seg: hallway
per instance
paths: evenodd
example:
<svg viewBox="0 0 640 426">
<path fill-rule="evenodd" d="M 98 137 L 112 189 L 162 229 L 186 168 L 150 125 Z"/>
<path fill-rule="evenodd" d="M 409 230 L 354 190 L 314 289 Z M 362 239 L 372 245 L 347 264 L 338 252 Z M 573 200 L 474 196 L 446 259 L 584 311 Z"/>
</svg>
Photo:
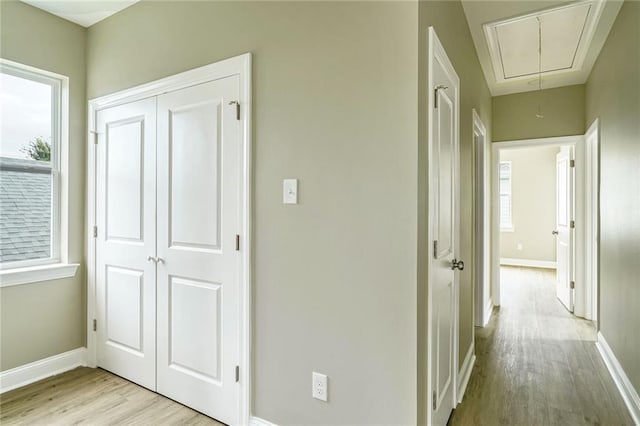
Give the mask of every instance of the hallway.
<svg viewBox="0 0 640 426">
<path fill-rule="evenodd" d="M 573 317 L 555 297 L 555 270 L 513 267 L 501 267 L 502 306 L 495 310 L 487 328 L 476 328 L 476 362 L 463 401 L 452 414 L 448 425 L 633 425 L 632 420 L 595 346 L 596 330 L 591 322 Z"/>
</svg>

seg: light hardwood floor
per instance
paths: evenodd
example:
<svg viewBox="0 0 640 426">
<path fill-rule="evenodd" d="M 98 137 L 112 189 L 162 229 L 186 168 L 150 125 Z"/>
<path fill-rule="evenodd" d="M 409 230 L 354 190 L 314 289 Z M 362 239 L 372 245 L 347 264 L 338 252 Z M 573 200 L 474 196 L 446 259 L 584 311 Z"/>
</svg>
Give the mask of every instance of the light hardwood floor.
<svg viewBox="0 0 640 426">
<path fill-rule="evenodd" d="M 112 374 L 100 369 L 80 368 L 0 395 L 0 425 L 73 425 L 77 424 L 102 425 L 223 425 L 214 420 L 180 404 Z"/>
<path fill-rule="evenodd" d="M 476 329 L 476 348 L 477 360 L 463 401 L 454 412 L 449 425 L 493 426 L 498 425 L 594 425 L 613 426 L 634 424 L 594 345 L 595 329 L 591 322 L 572 317 L 555 298 L 553 271 L 517 268 L 502 268 L 503 299 L 501 308 L 496 310 L 488 327 Z M 136 424 L 143 425 L 221 425 L 214 420 L 177 403 L 100 369 L 79 368 L 70 372 L 0 395 L 0 424 L 5 425 L 69 425 L 73 424 L 114 425 Z"/>
<path fill-rule="evenodd" d="M 449 421 L 449 425 L 601 425 L 605 426 L 634 425 L 632 420 L 595 346 L 596 331 L 592 322 L 572 316 L 555 297 L 555 270 L 503 267 L 501 271 L 502 307 L 496 308 L 487 328 L 476 328 L 476 363 L 462 403 L 457 407 Z"/>
</svg>

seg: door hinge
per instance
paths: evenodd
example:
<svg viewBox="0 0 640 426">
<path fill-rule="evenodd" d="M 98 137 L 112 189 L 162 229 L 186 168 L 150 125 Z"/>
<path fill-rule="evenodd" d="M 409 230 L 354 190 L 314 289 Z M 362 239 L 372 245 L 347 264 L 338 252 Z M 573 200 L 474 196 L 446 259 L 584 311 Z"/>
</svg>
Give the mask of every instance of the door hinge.
<svg viewBox="0 0 640 426">
<path fill-rule="evenodd" d="M 240 236 L 237 234 L 236 233 L 235 240 L 235 250 L 238 251 L 240 250 Z"/>
<path fill-rule="evenodd" d="M 93 237 L 96 238 L 97 238 L 98 234 L 98 230 L 97 226 L 94 226 L 93 229 Z"/>
<path fill-rule="evenodd" d="M 433 242 L 433 255 L 434 259 L 438 259 L 437 258 L 438 242 L 439 241 L 435 240 Z"/>
<path fill-rule="evenodd" d="M 432 409 L 435 411 L 437 407 L 437 398 L 436 391 L 433 391 L 432 396 Z"/>
<path fill-rule="evenodd" d="M 448 89 L 448 86 L 441 85 L 437 85 L 434 89 L 434 108 L 437 109 L 438 107 L 438 90 L 443 89 Z"/>
<path fill-rule="evenodd" d="M 575 281 L 570 281 L 570 289 L 575 289 Z"/>
<path fill-rule="evenodd" d="M 575 160 L 573 159 L 571 160 L 570 161 L 570 167 L 575 167 Z"/>
<path fill-rule="evenodd" d="M 235 381 L 238 382 L 239 382 L 240 376 L 240 371 L 239 366 L 236 366 L 235 369 Z"/>
<path fill-rule="evenodd" d="M 576 221 L 572 220 L 570 222 L 570 228 L 575 228 L 575 222 Z"/>
<path fill-rule="evenodd" d="M 93 331 L 97 331 L 97 320 L 95 319 L 93 319 Z"/>
<path fill-rule="evenodd" d="M 228 103 L 230 104 L 228 105 L 234 105 L 235 103 L 236 111 L 236 119 L 239 120 L 240 120 L 240 103 L 237 101 L 232 101 Z"/>
</svg>

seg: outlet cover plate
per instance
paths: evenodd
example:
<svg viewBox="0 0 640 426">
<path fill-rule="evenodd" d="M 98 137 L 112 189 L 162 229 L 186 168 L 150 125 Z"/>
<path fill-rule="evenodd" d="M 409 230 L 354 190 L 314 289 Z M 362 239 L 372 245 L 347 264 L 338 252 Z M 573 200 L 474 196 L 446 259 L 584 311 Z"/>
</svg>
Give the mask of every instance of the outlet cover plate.
<svg viewBox="0 0 640 426">
<path fill-rule="evenodd" d="M 328 387 L 327 376 L 319 373 L 313 372 L 312 375 L 312 397 L 322 401 L 327 402 L 328 398 Z"/>
</svg>

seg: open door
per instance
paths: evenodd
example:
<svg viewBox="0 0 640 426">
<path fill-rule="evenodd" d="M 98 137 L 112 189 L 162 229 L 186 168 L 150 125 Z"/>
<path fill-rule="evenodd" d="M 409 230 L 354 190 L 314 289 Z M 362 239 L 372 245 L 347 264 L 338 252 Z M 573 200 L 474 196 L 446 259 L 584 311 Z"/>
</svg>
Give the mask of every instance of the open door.
<svg viewBox="0 0 640 426">
<path fill-rule="evenodd" d="M 574 219 L 574 176 L 573 169 L 574 148 L 570 146 L 563 146 L 556 157 L 556 169 L 557 175 L 556 184 L 557 188 L 556 213 L 556 228 L 553 232 L 556 236 L 557 276 L 556 290 L 558 298 L 570 312 L 574 312 Z"/>
<path fill-rule="evenodd" d="M 430 40 L 430 93 L 429 122 L 430 126 L 429 145 L 429 226 L 432 245 L 430 250 L 428 304 L 429 320 L 429 378 L 428 391 L 431 397 L 428 424 L 435 426 L 445 426 L 456 404 L 457 368 L 457 318 L 458 304 L 457 293 L 459 274 L 465 264 L 457 258 L 459 251 L 459 111 L 459 79 L 432 27 L 429 30 Z"/>
</svg>

